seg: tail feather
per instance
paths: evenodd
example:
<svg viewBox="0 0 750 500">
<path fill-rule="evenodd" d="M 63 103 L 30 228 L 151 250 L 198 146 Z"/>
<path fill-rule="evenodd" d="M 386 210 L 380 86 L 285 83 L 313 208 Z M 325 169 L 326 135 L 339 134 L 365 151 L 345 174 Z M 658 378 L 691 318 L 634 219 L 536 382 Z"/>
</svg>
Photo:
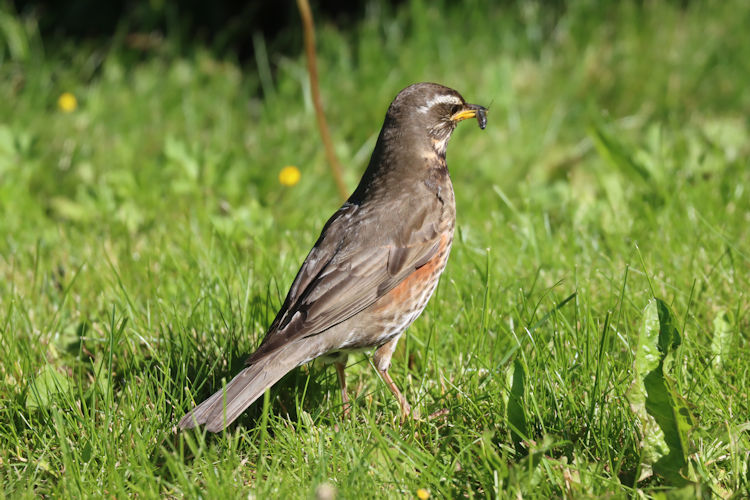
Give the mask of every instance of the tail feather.
<svg viewBox="0 0 750 500">
<path fill-rule="evenodd" d="M 205 425 L 206 430 L 213 432 L 219 432 L 231 423 L 269 388 L 295 367 L 305 362 L 305 357 L 301 357 L 299 352 L 289 354 L 288 349 L 282 349 L 278 351 L 271 353 L 242 370 L 223 388 L 215 393 L 183 417 L 178 424 L 181 429 L 192 428 L 199 425 Z"/>
</svg>

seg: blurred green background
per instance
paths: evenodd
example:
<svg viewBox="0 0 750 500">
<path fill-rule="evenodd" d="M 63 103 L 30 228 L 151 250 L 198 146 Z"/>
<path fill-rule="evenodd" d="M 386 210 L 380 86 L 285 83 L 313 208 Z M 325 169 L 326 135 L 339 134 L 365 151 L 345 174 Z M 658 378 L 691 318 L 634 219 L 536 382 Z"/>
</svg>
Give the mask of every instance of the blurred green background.
<svg viewBox="0 0 750 500">
<path fill-rule="evenodd" d="M 434 81 L 456 88 L 467 100 L 491 107 L 486 131 L 464 123 L 455 133 L 447 152 L 458 205 L 458 231 L 449 266 L 429 307 L 404 338 L 394 358 L 393 376 L 425 416 L 447 407 L 447 418 L 398 426 L 394 402 L 364 359 L 351 359 L 350 385 L 358 396 L 354 420 L 339 423 L 335 375 L 317 367 L 297 370 L 222 438 L 174 432 L 173 425 L 193 403 L 220 387 L 257 345 L 324 222 L 341 202 L 327 168 L 315 121 L 295 5 L 114 2 L 106 15 L 91 3 L 0 2 L 0 443 L 0 472 L 5 496 L 313 496 L 321 483 L 330 483 L 342 498 L 364 496 L 413 497 L 421 487 L 436 497 L 695 495 L 743 496 L 750 480 L 748 304 L 749 224 L 750 3 L 744 2 L 597 2 L 434 2 L 411 0 L 400 3 L 361 2 L 341 13 L 337 3 L 315 5 L 321 91 L 335 146 L 351 190 L 365 168 L 390 99 L 411 82 Z M 649 302 L 655 295 L 670 304 L 681 339 L 680 348 L 664 353 L 670 410 L 684 409 L 681 479 L 659 471 L 648 425 L 629 397 L 632 385 L 642 382 L 638 365 Z M 292 165 L 302 174 L 293 187 L 279 182 L 281 168 Z"/>
</svg>

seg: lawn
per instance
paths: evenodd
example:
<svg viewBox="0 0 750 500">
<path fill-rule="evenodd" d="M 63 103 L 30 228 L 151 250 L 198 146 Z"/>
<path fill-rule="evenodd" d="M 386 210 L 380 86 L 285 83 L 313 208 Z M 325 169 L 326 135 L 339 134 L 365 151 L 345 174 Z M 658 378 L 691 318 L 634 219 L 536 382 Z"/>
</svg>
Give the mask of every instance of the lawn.
<svg viewBox="0 0 750 500">
<path fill-rule="evenodd" d="M 416 81 L 435 81 L 458 89 L 468 101 L 490 106 L 486 131 L 464 122 L 447 148 L 459 220 L 450 261 L 432 302 L 399 343 L 390 374 L 424 419 L 400 423 L 398 405 L 364 354 L 350 357 L 347 380 L 355 402 L 351 418 L 342 421 L 335 370 L 315 364 L 294 370 L 224 433 L 178 432 L 175 424 L 194 404 L 222 386 L 259 342 L 327 217 L 341 204 L 318 136 L 302 49 L 294 55 L 258 50 L 256 59 L 240 63 L 200 47 L 181 47 L 168 35 L 138 49 L 120 35 L 108 43 L 44 43 L 32 20 L 0 7 L 0 496 L 97 497 L 313 498 L 333 489 L 340 498 L 650 497 L 750 496 L 750 29 L 750 2 L 566 2 L 553 8 L 536 3 L 430 2 L 411 0 L 394 9 L 374 2 L 355 25 L 320 21 L 317 34 L 321 92 L 347 185 L 353 189 L 366 165 L 389 102 L 401 88 Z M 290 164 L 301 170 L 300 181 L 291 187 L 279 182 L 279 172 Z"/>
</svg>

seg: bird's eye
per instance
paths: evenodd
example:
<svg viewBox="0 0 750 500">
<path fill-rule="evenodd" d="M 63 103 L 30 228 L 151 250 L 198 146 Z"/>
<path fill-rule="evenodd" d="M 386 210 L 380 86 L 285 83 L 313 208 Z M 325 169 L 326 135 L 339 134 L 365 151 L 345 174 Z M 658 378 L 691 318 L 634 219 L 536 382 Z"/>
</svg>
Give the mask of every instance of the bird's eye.
<svg viewBox="0 0 750 500">
<path fill-rule="evenodd" d="M 450 114 L 451 116 L 458 112 L 461 108 L 460 105 L 455 104 L 450 106 Z"/>
</svg>

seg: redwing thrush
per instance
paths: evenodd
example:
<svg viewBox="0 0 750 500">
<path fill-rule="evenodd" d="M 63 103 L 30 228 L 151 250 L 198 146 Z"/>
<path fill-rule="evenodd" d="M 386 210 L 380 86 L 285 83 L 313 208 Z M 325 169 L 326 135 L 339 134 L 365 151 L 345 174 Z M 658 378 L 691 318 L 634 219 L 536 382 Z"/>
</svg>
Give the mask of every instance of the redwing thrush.
<svg viewBox="0 0 750 500">
<path fill-rule="evenodd" d="M 182 429 L 202 424 L 211 432 L 220 431 L 233 421 L 268 388 L 295 367 L 322 356 L 336 364 L 345 412 L 350 408 L 343 374 L 348 351 L 375 348 L 373 363 L 400 404 L 403 417 L 410 413 L 409 405 L 388 374 L 391 358 L 401 334 L 421 313 L 435 289 L 448 258 L 455 228 L 455 199 L 445 157 L 447 143 L 459 120 L 476 117 L 481 129 L 486 126 L 486 108 L 466 102 L 456 90 L 432 83 L 417 83 L 402 90 L 391 103 L 369 164 L 356 190 L 337 212 L 329 219 L 298 273 L 281 308 L 258 349 L 247 360 L 246 367 L 224 387 L 183 417 L 179 424 Z"/>
</svg>

